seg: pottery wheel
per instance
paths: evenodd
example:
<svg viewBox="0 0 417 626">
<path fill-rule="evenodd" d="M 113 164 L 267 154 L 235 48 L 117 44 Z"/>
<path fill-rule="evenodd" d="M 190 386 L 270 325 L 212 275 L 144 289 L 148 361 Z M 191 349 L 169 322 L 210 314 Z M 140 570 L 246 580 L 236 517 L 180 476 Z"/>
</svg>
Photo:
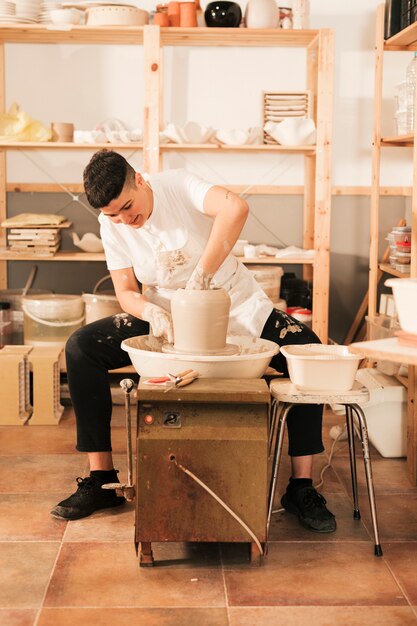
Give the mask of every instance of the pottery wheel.
<svg viewBox="0 0 417 626">
<path fill-rule="evenodd" d="M 200 352 L 195 353 L 183 350 L 177 349 L 172 344 L 164 343 L 161 349 L 163 353 L 176 354 L 182 354 L 212 356 L 231 356 L 239 352 L 239 346 L 235 344 L 231 344 L 227 343 L 223 349 Z"/>
</svg>

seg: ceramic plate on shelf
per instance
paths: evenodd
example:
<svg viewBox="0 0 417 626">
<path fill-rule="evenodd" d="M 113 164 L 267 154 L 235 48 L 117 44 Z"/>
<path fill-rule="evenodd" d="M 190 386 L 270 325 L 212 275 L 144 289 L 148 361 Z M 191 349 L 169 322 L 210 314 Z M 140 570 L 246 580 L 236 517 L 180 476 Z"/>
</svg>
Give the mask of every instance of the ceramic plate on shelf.
<svg viewBox="0 0 417 626">
<path fill-rule="evenodd" d="M 123 6 L 127 7 L 138 8 L 135 4 L 126 3 L 115 0 L 105 0 L 101 1 L 97 0 L 86 0 L 79 2 L 66 2 L 62 3 L 62 8 L 74 8 L 84 10 L 91 8 L 103 6 Z"/>
</svg>

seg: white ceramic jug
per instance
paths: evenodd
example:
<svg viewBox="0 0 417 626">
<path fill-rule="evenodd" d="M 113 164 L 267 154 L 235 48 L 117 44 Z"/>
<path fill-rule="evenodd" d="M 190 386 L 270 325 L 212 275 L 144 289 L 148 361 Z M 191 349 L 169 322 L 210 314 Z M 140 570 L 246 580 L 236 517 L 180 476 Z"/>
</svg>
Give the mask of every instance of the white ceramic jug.
<svg viewBox="0 0 417 626">
<path fill-rule="evenodd" d="M 246 8 L 245 17 L 246 28 L 273 28 L 277 27 L 279 19 L 279 10 L 275 0 L 249 0 Z"/>
<path fill-rule="evenodd" d="M 174 331 L 174 347 L 176 352 L 205 355 L 217 353 L 225 348 L 231 300 L 227 292 L 223 288 L 204 290 L 190 290 L 178 289 L 173 295 L 171 302 L 171 309 Z"/>
</svg>

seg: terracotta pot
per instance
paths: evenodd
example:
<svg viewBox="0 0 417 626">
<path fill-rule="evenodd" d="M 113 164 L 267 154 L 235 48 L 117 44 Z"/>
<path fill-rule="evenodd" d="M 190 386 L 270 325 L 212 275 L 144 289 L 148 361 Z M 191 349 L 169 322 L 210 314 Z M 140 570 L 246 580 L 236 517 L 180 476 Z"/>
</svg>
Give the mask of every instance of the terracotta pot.
<svg viewBox="0 0 417 626">
<path fill-rule="evenodd" d="M 176 1 L 173 1 L 168 3 L 168 11 L 169 25 L 173 27 L 177 27 L 180 26 L 180 3 Z"/>
<path fill-rule="evenodd" d="M 180 2 L 180 27 L 197 27 L 197 14 L 195 2 Z"/>
<path fill-rule="evenodd" d="M 169 18 L 167 13 L 161 12 L 156 12 L 153 17 L 153 19 L 152 23 L 160 26 L 161 27 L 166 27 L 170 26 L 170 23 Z"/>
</svg>

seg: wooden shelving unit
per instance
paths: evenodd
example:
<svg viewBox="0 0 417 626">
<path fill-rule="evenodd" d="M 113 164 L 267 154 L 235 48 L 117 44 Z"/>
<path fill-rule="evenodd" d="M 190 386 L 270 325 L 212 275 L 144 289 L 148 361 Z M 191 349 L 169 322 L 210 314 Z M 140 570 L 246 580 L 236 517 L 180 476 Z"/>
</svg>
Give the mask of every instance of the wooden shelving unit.
<svg viewBox="0 0 417 626">
<path fill-rule="evenodd" d="M 323 341 L 327 342 L 328 330 L 329 269 L 331 185 L 331 142 L 333 86 L 333 32 L 327 29 L 310 30 L 196 28 L 160 28 L 156 26 L 132 27 L 99 27 L 77 26 L 66 29 L 36 25 L 16 25 L 0 24 L 0 69 L 4 70 L 4 46 L 9 43 L 32 44 L 95 44 L 142 45 L 144 49 L 144 137 L 142 143 L 116 144 L 20 143 L 0 143 L 0 221 L 6 216 L 6 191 L 60 191 L 59 184 L 47 185 L 24 183 L 7 183 L 5 155 L 8 150 L 95 150 L 105 148 L 120 150 L 143 150 L 144 170 L 151 174 L 163 169 L 163 155 L 173 152 L 243 153 L 298 154 L 305 159 L 303 247 L 316 250 L 314 259 L 293 258 L 289 259 L 262 258 L 258 259 L 244 259 L 244 263 L 277 264 L 299 264 L 303 266 L 304 276 L 313 279 L 313 328 Z M 223 146 L 212 144 L 160 144 L 159 135 L 162 119 L 162 58 L 164 46 L 247 47 L 306 48 L 306 86 L 313 94 L 313 114 L 317 128 L 317 141 L 315 146 L 303 146 L 289 147 L 276 145 L 242 146 Z M 36 261 L 102 261 L 103 255 L 61 252 L 49 258 L 36 257 Z M 6 261 L 30 260 L 34 258 L 0 253 L 0 288 L 7 286 Z M 0 110 L 4 111 L 5 101 L 4 80 L 0 80 Z M 5 231 L 0 232 L 0 246 L 5 246 Z M 270 194 L 279 192 L 271 186 L 265 191 Z M 78 190 L 77 184 L 67 185 L 70 189 Z M 291 192 L 300 192 L 299 187 L 293 187 Z M 264 193 L 260 185 L 257 193 Z"/>
<path fill-rule="evenodd" d="M 417 123 L 413 134 L 396 137 L 381 137 L 383 65 L 384 54 L 388 52 L 417 50 L 417 23 L 413 24 L 388 40 L 384 40 L 384 28 L 385 4 L 380 4 L 377 9 L 376 27 L 374 101 L 374 120 L 372 158 L 372 176 L 371 199 L 370 230 L 369 300 L 368 305 L 369 316 L 376 316 L 378 308 L 378 273 L 379 269 L 388 274 L 400 278 L 417 278 L 417 130 Z M 381 160 L 384 148 L 401 147 L 412 149 L 410 156 L 413 160 L 413 177 L 411 194 L 412 216 L 412 252 L 410 270 L 410 274 L 404 274 L 385 264 L 379 264 L 378 256 L 379 240 L 379 207 L 381 192 L 380 178 Z M 417 350 L 413 360 L 403 360 L 410 364 L 408 384 L 408 422 L 407 439 L 408 443 L 407 456 L 408 471 L 411 482 L 417 485 L 417 385 L 416 372 Z M 367 350 L 374 347 L 369 344 L 375 344 L 375 348 L 383 345 L 381 341 L 363 343 Z M 396 339 L 391 340 L 384 340 L 388 346 L 397 346 Z M 383 350 L 385 359 L 390 358 L 385 351 L 385 346 Z M 403 355 L 405 349 L 401 349 L 398 355 Z"/>
</svg>

